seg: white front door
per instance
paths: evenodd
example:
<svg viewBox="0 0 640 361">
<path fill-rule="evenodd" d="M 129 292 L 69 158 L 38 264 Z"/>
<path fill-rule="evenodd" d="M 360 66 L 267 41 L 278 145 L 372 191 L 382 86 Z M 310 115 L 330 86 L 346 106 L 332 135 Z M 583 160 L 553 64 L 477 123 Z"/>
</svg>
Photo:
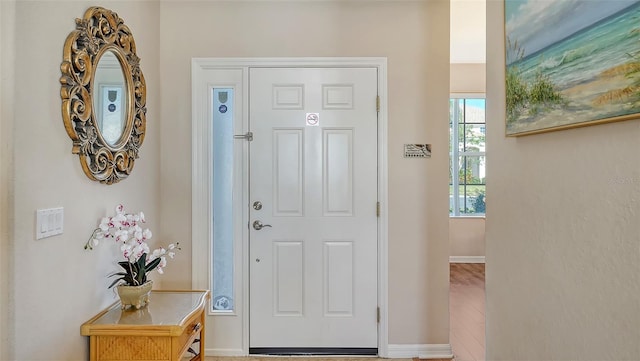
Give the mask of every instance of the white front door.
<svg viewBox="0 0 640 361">
<path fill-rule="evenodd" d="M 377 199 L 377 70 L 373 68 L 252 68 L 249 75 L 250 129 L 253 133 L 253 140 L 250 144 L 250 237 L 250 352 L 263 353 L 273 349 L 288 349 L 311 352 L 320 349 L 377 349 L 377 312 L 378 242 L 376 209 Z"/>
</svg>

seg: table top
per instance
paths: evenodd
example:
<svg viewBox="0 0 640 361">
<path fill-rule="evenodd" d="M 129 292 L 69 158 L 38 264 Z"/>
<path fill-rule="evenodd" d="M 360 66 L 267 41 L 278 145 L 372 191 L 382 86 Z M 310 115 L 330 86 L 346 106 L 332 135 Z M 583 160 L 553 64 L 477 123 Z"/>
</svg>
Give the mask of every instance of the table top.
<svg viewBox="0 0 640 361">
<path fill-rule="evenodd" d="M 138 334 L 142 331 L 149 331 L 154 334 L 165 333 L 180 335 L 187 322 L 196 312 L 204 308 L 206 301 L 209 297 L 209 290 L 196 290 L 174 291 L 152 290 L 150 296 L 149 304 L 141 309 L 129 308 L 122 311 L 119 300 L 82 325 L 81 330 L 81 335 L 113 334 L 116 330 L 120 334 L 129 330 Z"/>
</svg>

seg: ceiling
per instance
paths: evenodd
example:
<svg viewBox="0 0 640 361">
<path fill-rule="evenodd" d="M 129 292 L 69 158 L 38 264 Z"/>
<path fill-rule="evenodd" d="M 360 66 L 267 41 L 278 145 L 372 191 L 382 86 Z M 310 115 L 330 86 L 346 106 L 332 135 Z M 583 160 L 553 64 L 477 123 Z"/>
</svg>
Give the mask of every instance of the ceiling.
<svg viewBox="0 0 640 361">
<path fill-rule="evenodd" d="M 486 63 L 486 0 L 451 0 L 450 17 L 450 63 Z"/>
</svg>

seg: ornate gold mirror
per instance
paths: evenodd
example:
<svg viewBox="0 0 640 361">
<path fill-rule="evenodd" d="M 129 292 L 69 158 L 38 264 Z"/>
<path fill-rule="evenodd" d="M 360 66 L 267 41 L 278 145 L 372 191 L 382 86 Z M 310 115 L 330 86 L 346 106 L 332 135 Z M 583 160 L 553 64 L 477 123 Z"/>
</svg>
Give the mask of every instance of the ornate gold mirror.
<svg viewBox="0 0 640 361">
<path fill-rule="evenodd" d="M 122 19 L 114 12 L 101 7 L 91 7 L 85 13 L 83 19 L 76 19 L 76 29 L 70 33 L 64 44 L 61 81 L 62 112 L 65 128 L 73 143 L 72 153 L 79 155 L 83 170 L 89 178 L 107 184 L 115 183 L 127 177 L 131 172 L 144 138 L 146 125 L 146 84 L 140 67 L 133 35 Z"/>
</svg>

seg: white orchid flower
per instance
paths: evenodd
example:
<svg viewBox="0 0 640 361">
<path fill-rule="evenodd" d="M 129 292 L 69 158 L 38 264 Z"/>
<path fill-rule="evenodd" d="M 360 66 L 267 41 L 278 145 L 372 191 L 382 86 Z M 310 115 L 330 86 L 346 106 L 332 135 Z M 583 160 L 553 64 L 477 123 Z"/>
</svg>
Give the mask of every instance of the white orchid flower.
<svg viewBox="0 0 640 361">
<path fill-rule="evenodd" d="M 124 213 L 124 206 L 122 204 L 118 204 L 115 209 L 116 214 L 120 214 L 119 215 Z"/>
<path fill-rule="evenodd" d="M 121 249 L 122 253 L 124 258 L 130 261 L 131 261 L 130 258 L 132 254 L 132 250 L 130 245 L 126 244 L 123 244 L 120 249 Z"/>
<path fill-rule="evenodd" d="M 101 231 L 102 230 L 104 232 L 108 231 L 111 226 L 111 219 L 106 217 L 103 217 L 101 220 L 99 227 Z"/>
<path fill-rule="evenodd" d="M 113 217 L 112 218 L 112 222 L 114 226 L 115 227 L 119 227 L 124 223 L 126 223 L 127 219 L 125 215 L 121 214 L 118 214 Z"/>
<path fill-rule="evenodd" d="M 115 241 L 118 242 L 124 242 L 128 241 L 129 237 L 129 234 L 127 230 L 117 230 L 114 235 L 115 237 Z"/>
<path fill-rule="evenodd" d="M 133 255 L 135 256 L 135 260 L 138 260 L 144 253 L 148 253 L 148 246 L 144 243 L 140 244 L 137 244 L 137 245 L 133 247 Z"/>
<path fill-rule="evenodd" d="M 140 224 L 146 222 L 145 216 L 143 212 L 135 213 L 125 213 L 124 205 L 120 204 L 115 208 L 115 214 L 111 217 L 102 217 L 97 228 L 93 232 L 91 236 L 85 245 L 85 249 L 92 249 L 104 240 L 113 240 L 119 247 L 124 260 L 130 263 L 138 262 L 144 253 L 147 255 L 147 264 L 159 258 L 156 270 L 162 275 L 167 264 L 167 258 L 173 259 L 176 254 L 176 250 L 180 250 L 179 243 L 172 243 L 168 245 L 166 249 L 161 247 L 156 249 L 151 252 L 147 241 L 152 238 L 153 234 L 149 229 L 143 229 Z M 121 282 L 127 282 L 125 278 L 119 278 L 112 286 Z"/>
<path fill-rule="evenodd" d="M 168 256 L 173 259 L 175 256 L 175 252 L 171 251 L 174 250 L 175 249 L 179 249 L 181 248 L 177 248 L 178 244 L 171 243 L 170 245 L 169 243 L 168 249 L 170 252 L 167 253 Z"/>
<path fill-rule="evenodd" d="M 149 261 L 151 261 L 164 255 L 166 252 L 163 248 L 160 248 L 156 249 L 150 254 Z"/>
</svg>

